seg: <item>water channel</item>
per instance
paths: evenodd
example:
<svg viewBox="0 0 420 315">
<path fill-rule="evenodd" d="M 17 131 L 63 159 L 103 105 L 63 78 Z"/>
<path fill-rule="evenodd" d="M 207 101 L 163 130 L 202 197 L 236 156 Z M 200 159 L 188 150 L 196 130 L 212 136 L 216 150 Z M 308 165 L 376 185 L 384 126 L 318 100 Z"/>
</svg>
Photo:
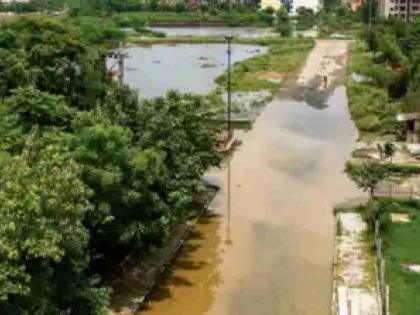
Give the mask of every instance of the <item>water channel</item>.
<svg viewBox="0 0 420 315">
<path fill-rule="evenodd" d="M 210 170 L 206 177 L 221 186 L 221 191 L 212 204 L 210 213 L 197 224 L 191 237 L 181 251 L 174 264 L 154 294 L 147 308 L 137 315 L 168 315 L 323 315 L 328 314 L 331 290 L 334 221 L 332 212 L 334 204 L 358 196 L 359 192 L 343 173 L 344 163 L 350 156 L 357 133 L 348 111 L 345 88 L 339 83 L 324 93 L 325 101 L 319 108 L 301 98 L 296 98 L 295 87 L 292 83 L 264 109 L 251 130 L 242 136 L 242 145 L 238 147 L 230 162 L 231 194 L 231 207 L 227 207 L 227 168 Z M 333 65 L 330 70 L 342 77 L 345 67 L 344 56 L 334 54 L 323 59 L 322 55 L 327 54 L 340 44 L 333 42 L 326 45 L 317 45 L 315 54 L 310 56 L 309 71 L 320 74 L 316 66 Z M 200 81 L 199 77 L 191 77 L 192 73 L 177 76 L 179 81 Z M 163 73 L 159 82 L 171 82 L 173 78 L 170 70 Z M 167 52 L 165 59 L 160 56 L 161 63 L 177 62 L 176 57 Z M 158 86 L 149 95 L 157 95 Z M 301 82 L 306 82 L 303 74 Z"/>
</svg>

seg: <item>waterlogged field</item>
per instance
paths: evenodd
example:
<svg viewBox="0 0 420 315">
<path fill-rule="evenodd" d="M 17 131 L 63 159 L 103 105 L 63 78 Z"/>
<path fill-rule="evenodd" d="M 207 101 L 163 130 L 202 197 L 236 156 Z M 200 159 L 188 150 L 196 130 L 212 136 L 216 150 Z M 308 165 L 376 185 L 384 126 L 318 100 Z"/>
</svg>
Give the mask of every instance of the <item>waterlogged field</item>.
<svg viewBox="0 0 420 315">
<path fill-rule="evenodd" d="M 215 78 L 223 73 L 227 67 L 227 61 L 226 44 L 183 44 L 179 45 L 154 45 L 146 47 L 135 47 L 127 49 L 129 56 L 126 61 L 125 66 L 125 83 L 131 87 L 139 90 L 142 97 L 151 97 L 162 96 L 169 90 L 175 89 L 181 92 L 188 92 L 202 94 L 206 94 L 216 87 Z M 232 48 L 232 63 L 254 57 L 265 52 L 269 48 L 255 45 L 250 45 L 234 44 Z"/>
</svg>

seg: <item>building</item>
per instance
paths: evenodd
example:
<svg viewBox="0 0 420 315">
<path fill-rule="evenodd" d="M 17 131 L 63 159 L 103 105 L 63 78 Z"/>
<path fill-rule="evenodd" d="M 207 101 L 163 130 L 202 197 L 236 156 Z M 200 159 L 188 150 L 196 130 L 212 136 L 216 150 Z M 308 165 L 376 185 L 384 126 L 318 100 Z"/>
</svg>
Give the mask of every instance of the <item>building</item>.
<svg viewBox="0 0 420 315">
<path fill-rule="evenodd" d="M 276 10 L 278 10 L 280 9 L 282 5 L 281 0 L 261 0 L 260 4 L 260 8 L 263 9 L 267 9 L 265 8 L 271 7 Z"/>
<path fill-rule="evenodd" d="M 0 3 L 27 3 L 31 0 L 0 0 Z"/>
<path fill-rule="evenodd" d="M 318 12 L 322 5 L 320 4 L 323 3 L 319 0 L 293 0 L 290 4 L 290 8 L 289 12 L 293 15 L 294 15 L 298 12 L 296 10 L 300 7 L 304 7 L 310 9 L 311 9 L 315 12 Z"/>
<path fill-rule="evenodd" d="M 414 113 L 402 113 L 398 114 L 396 118 L 397 120 L 401 125 L 401 129 L 407 143 L 414 143 L 418 144 L 420 141 L 420 113 L 416 112 L 412 112 Z"/>
<path fill-rule="evenodd" d="M 420 14 L 420 0 L 379 0 L 379 12 L 381 17 L 389 18 L 389 17 L 405 19 L 409 20 L 408 19 L 416 15 Z"/>
<path fill-rule="evenodd" d="M 352 0 L 350 4 L 350 7 L 353 12 L 356 12 L 361 5 L 363 4 L 363 0 Z"/>
</svg>

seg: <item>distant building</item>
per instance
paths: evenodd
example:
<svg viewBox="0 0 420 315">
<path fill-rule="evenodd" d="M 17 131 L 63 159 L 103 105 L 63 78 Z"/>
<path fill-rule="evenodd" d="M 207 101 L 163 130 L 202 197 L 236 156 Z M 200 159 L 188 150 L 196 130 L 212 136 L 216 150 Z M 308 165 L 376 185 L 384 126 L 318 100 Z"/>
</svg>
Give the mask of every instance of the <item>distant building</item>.
<svg viewBox="0 0 420 315">
<path fill-rule="evenodd" d="M 31 0 L 0 0 L 0 3 L 26 3 L 30 1 Z"/>
<path fill-rule="evenodd" d="M 412 112 L 414 113 L 401 113 L 397 115 L 397 121 L 400 122 L 406 142 L 411 143 L 419 143 L 420 141 L 419 133 L 420 129 L 420 113 L 416 112 Z"/>
<path fill-rule="evenodd" d="M 263 9 L 267 9 L 265 8 L 271 7 L 276 10 L 278 10 L 280 9 L 282 5 L 281 0 L 261 0 L 260 4 L 260 8 Z"/>
<path fill-rule="evenodd" d="M 407 19 L 415 16 L 420 14 L 420 0 L 379 0 L 379 12 L 381 17 L 389 18 L 390 17 L 396 18 Z"/>
<path fill-rule="evenodd" d="M 310 9 L 311 9 L 315 12 L 319 11 L 322 5 L 320 0 L 293 0 L 293 2 L 291 2 L 290 13 L 292 14 L 296 14 L 297 12 L 296 10 L 300 7 L 304 7 Z"/>
<path fill-rule="evenodd" d="M 363 0 L 352 0 L 350 4 L 350 7 L 353 12 L 357 11 L 359 7 L 363 4 Z"/>
</svg>

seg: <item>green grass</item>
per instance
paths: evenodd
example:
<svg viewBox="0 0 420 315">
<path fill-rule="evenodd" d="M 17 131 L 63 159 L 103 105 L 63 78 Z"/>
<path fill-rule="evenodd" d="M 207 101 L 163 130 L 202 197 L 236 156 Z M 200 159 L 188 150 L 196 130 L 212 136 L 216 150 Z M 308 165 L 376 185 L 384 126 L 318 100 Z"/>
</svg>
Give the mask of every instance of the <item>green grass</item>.
<svg viewBox="0 0 420 315">
<path fill-rule="evenodd" d="M 268 74 L 268 76 L 281 77 L 283 80 L 287 74 L 297 69 L 305 59 L 308 53 L 313 47 L 314 44 L 312 40 L 304 39 L 282 39 L 280 40 L 272 41 L 268 51 L 265 53 L 243 61 L 235 63 L 233 67 L 231 77 L 232 89 L 236 91 L 250 91 L 269 90 L 274 92 L 279 89 L 281 83 L 265 78 L 264 74 Z M 227 74 L 225 73 L 217 78 L 216 81 L 220 86 L 227 86 Z"/>
<path fill-rule="evenodd" d="M 205 24 L 240 26 L 247 26 L 251 25 L 256 26 L 270 26 L 268 22 L 262 18 L 258 11 L 241 13 L 237 12 L 233 12 L 229 15 L 226 11 L 219 11 L 214 14 L 198 12 L 182 12 L 178 13 L 172 12 L 127 12 L 114 15 L 112 18 L 120 27 L 134 27 L 146 24 L 178 25 L 201 24 L 207 25 Z"/>
<path fill-rule="evenodd" d="M 398 126 L 395 117 L 401 108 L 401 103 L 392 99 L 388 96 L 387 85 L 392 75 L 391 71 L 384 66 L 373 63 L 372 54 L 366 51 L 365 47 L 358 42 L 352 44 L 349 50 L 347 86 L 347 93 L 350 113 L 359 131 L 360 138 L 378 138 L 391 134 L 395 135 L 398 131 Z M 356 73 L 371 79 L 371 82 L 355 82 L 350 77 L 352 73 Z"/>
<path fill-rule="evenodd" d="M 391 314 L 396 315 L 418 315 L 420 308 L 420 274 L 408 272 L 403 269 L 402 265 L 406 263 L 420 263 L 420 216 L 418 215 L 409 223 L 392 223 L 389 229 L 384 234 L 384 240 L 387 245 L 384 254 L 386 261 L 386 280 L 390 288 L 390 304 Z M 414 209 L 417 211 L 420 209 Z"/>
<path fill-rule="evenodd" d="M 407 263 L 420 263 L 420 201 L 413 199 L 378 198 L 375 203 L 371 203 L 365 207 L 359 207 L 355 210 L 361 213 L 364 219 L 370 225 L 369 234 L 367 240 L 369 244 L 373 244 L 373 233 L 372 218 L 376 215 L 380 215 L 381 227 L 381 237 L 383 241 L 383 254 L 385 261 L 385 279 L 390 288 L 390 313 L 393 315 L 418 315 L 420 308 L 420 274 L 408 272 L 404 270 L 403 265 Z M 408 213 L 411 220 L 409 223 L 390 222 L 390 213 Z"/>
</svg>

